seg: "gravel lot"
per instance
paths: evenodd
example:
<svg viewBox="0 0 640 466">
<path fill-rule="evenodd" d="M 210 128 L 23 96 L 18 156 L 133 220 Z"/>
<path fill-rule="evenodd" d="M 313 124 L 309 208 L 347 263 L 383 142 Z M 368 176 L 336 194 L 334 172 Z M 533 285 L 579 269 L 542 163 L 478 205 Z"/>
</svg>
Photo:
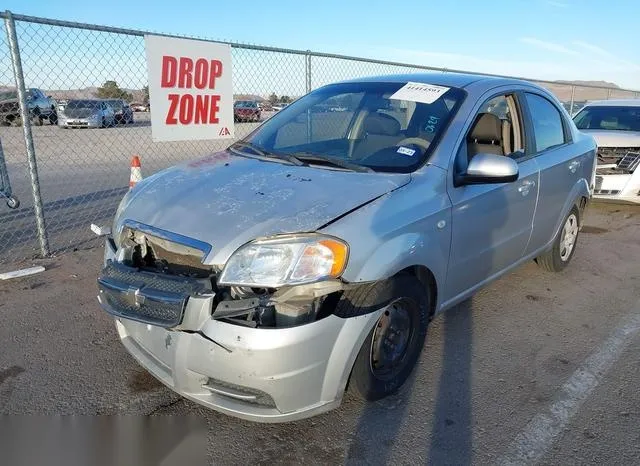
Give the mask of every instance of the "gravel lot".
<svg viewBox="0 0 640 466">
<path fill-rule="evenodd" d="M 42 263 L 48 270 L 38 275 L 0 283 L 0 413 L 89 414 L 195 414 L 209 423 L 209 459 L 217 464 L 469 464 L 509 463 L 514 447 L 528 444 L 516 441 L 539 419 L 553 421 L 549 429 L 534 438 L 534 446 L 545 455 L 532 462 L 540 464 L 640 464 L 640 304 L 640 208 L 631 206 L 592 205 L 571 266 L 559 275 L 544 273 L 533 263 L 527 264 L 433 321 L 421 359 L 410 382 L 395 396 L 368 405 L 347 397 L 340 408 L 321 416 L 289 424 L 265 425 L 246 422 L 204 409 L 171 393 L 140 368 L 117 341 L 113 322 L 97 305 L 95 279 L 101 264 L 102 248 L 83 249 Z M 589 362 L 604 352 L 610 356 L 595 373 Z M 571 381 L 589 374 L 587 387 Z M 579 395 L 566 399 L 567 385 Z"/>
</svg>

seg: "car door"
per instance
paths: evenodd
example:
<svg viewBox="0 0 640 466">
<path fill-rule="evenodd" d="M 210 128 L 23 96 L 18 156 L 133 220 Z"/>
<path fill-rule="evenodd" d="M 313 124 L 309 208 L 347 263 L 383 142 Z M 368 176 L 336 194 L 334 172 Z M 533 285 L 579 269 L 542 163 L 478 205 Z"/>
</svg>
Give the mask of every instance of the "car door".
<svg viewBox="0 0 640 466">
<path fill-rule="evenodd" d="M 519 177 L 515 182 L 495 184 L 478 184 L 459 186 L 450 185 L 449 194 L 452 205 L 452 239 L 446 288 L 446 300 L 453 299 L 470 292 L 517 262 L 522 258 L 530 239 L 536 207 L 539 182 L 539 172 L 536 160 L 531 154 L 524 138 L 522 111 L 515 93 L 505 93 L 504 97 L 508 104 L 514 139 L 511 152 L 506 155 L 518 162 Z M 465 170 L 470 148 L 464 140 L 458 152 L 454 170 Z M 498 96 L 493 95 L 482 105 L 474 121 L 483 113 L 489 113 L 500 107 L 491 104 Z M 472 126 L 464 139 L 474 135 Z"/>
<path fill-rule="evenodd" d="M 582 173 L 580 166 L 582 162 L 580 153 L 574 153 L 568 124 L 557 104 L 547 97 L 536 91 L 532 90 L 522 93 L 523 105 L 526 109 L 528 138 L 533 148 L 540 171 L 538 206 L 532 232 L 531 240 L 526 253 L 532 253 L 543 247 L 553 239 L 557 225 L 561 220 L 564 207 L 572 189 L 578 181 Z"/>
</svg>

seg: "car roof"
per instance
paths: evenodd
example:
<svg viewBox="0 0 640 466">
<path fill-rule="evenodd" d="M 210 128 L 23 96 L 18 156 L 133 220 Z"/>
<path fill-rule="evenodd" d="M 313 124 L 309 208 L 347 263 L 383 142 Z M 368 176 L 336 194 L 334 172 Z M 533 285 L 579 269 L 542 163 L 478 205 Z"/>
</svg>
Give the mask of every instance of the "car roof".
<svg viewBox="0 0 640 466">
<path fill-rule="evenodd" d="M 608 100 L 589 101 L 584 107 L 595 106 L 621 106 L 636 107 L 640 107 L 640 99 L 612 99 Z"/>
<path fill-rule="evenodd" d="M 405 83 L 409 81 L 414 82 L 451 87 L 463 88 L 468 86 L 473 83 L 485 83 L 489 86 L 494 86 L 508 84 L 527 84 L 536 86 L 534 83 L 520 79 L 500 77 L 490 75 L 446 72 L 431 72 L 429 73 L 415 73 L 373 76 L 342 81 L 343 83 L 366 82 L 382 82 Z"/>
</svg>

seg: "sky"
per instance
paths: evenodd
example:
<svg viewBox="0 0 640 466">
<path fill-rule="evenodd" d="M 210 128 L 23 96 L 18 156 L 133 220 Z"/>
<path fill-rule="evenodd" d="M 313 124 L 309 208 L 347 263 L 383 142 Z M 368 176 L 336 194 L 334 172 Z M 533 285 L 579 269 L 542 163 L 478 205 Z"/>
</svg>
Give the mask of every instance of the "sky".
<svg viewBox="0 0 640 466">
<path fill-rule="evenodd" d="M 243 2 L 114 0 L 82 3 L 53 0 L 4 0 L 2 9 L 20 14 L 193 36 L 244 43 L 332 53 L 431 66 L 525 77 L 532 79 L 595 80 L 612 82 L 621 87 L 640 90 L 640 40 L 637 35 L 640 4 L 639 0 L 450 0 L 446 1 L 408 0 L 401 1 L 351 0 L 295 1 L 291 0 L 247 1 Z M 52 48 L 77 47 L 78 37 L 62 37 L 57 40 L 39 41 L 40 32 L 33 28 L 22 33 L 34 42 L 23 47 L 27 57 L 45 54 L 61 55 Z M 139 46 L 114 41 L 107 47 L 97 47 L 90 59 L 98 63 L 124 50 L 118 66 L 127 67 L 134 53 L 139 60 Z M 304 64 L 298 60 L 274 55 L 264 62 L 264 76 L 272 69 L 286 70 L 288 66 L 297 73 Z M 315 74 L 330 80 L 335 74 L 335 63 L 319 60 L 314 65 Z M 245 65 L 254 58 L 247 52 L 233 60 Z M 245 67 L 239 73 L 255 75 L 256 66 Z M 291 92 L 304 87 L 302 80 L 293 86 Z M 245 80 L 245 84 L 257 82 L 254 76 Z M 131 76 L 136 85 L 142 77 Z M 58 34 L 49 29 L 45 34 Z"/>
</svg>

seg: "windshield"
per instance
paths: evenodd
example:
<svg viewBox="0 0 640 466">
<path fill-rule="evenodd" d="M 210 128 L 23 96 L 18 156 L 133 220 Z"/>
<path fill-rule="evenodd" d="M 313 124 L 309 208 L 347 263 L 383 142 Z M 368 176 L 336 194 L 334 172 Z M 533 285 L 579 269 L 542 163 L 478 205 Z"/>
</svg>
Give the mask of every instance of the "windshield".
<svg viewBox="0 0 640 466">
<path fill-rule="evenodd" d="M 121 109 L 123 106 L 123 101 L 119 100 L 108 100 L 107 103 L 109 106 L 115 109 Z"/>
<path fill-rule="evenodd" d="M 239 107 L 246 108 L 255 107 L 256 105 L 256 103 L 249 101 L 239 101 L 235 103 L 235 107 Z"/>
<path fill-rule="evenodd" d="M 464 97 L 464 91 L 451 87 L 429 104 L 415 101 L 390 98 L 407 83 L 343 83 L 325 86 L 299 99 L 274 116 L 246 138 L 237 143 L 237 149 L 250 146 L 261 153 L 276 156 L 295 156 L 304 159 L 318 156 L 339 162 L 342 167 L 348 164 L 378 171 L 409 173 L 419 167 L 433 150 Z"/>
<path fill-rule="evenodd" d="M 100 101 L 94 100 L 70 100 L 65 108 L 69 109 L 94 109 L 96 110 L 100 108 Z"/>
<path fill-rule="evenodd" d="M 574 117 L 574 121 L 578 129 L 583 130 L 604 130 L 627 131 L 640 131 L 640 106 L 590 106 L 583 109 Z"/>
</svg>

